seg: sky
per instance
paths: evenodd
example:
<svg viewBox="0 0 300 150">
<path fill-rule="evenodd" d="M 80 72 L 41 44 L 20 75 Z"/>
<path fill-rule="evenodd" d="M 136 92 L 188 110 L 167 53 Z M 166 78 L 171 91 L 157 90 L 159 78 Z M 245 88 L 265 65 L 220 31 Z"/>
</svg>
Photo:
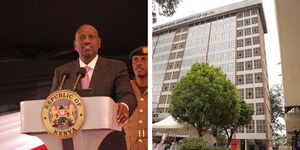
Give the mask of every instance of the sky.
<svg viewBox="0 0 300 150">
<path fill-rule="evenodd" d="M 265 36 L 265 42 L 267 62 L 268 69 L 269 85 L 270 89 L 274 85 L 282 82 L 281 71 L 280 55 L 279 42 L 276 17 L 274 0 L 262 0 L 263 4 L 263 8 L 264 10 L 268 33 Z M 243 0 L 182 0 L 176 10 L 176 13 L 172 17 L 168 17 L 158 16 L 157 21 L 154 25 L 155 26 L 169 22 L 178 19 L 199 13 L 216 8 L 228 5 L 234 3 L 242 1 Z"/>
</svg>

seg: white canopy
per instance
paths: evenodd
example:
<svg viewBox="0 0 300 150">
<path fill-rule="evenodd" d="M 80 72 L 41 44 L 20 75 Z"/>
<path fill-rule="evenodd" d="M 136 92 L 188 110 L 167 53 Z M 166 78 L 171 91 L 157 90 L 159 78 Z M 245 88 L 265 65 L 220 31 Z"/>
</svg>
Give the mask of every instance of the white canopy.
<svg viewBox="0 0 300 150">
<path fill-rule="evenodd" d="M 184 126 L 183 124 L 179 123 L 178 123 L 171 115 L 166 118 L 160 121 L 153 124 L 152 123 L 152 127 L 153 131 L 158 131 L 160 133 L 167 133 L 169 137 L 170 136 L 185 137 L 196 135 L 197 135 L 197 130 L 193 127 Z"/>
<path fill-rule="evenodd" d="M 160 121 L 153 124 L 152 123 L 152 128 L 155 129 L 182 129 L 183 127 L 183 125 L 174 120 L 172 116 L 171 115 L 166 118 Z"/>
</svg>

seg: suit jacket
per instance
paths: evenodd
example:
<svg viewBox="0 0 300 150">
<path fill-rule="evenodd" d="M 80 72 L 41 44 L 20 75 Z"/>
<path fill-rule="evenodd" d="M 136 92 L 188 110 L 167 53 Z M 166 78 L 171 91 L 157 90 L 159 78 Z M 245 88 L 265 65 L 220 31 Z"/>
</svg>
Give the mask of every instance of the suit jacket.
<svg viewBox="0 0 300 150">
<path fill-rule="evenodd" d="M 121 102 L 126 103 L 129 108 L 129 114 L 131 115 L 135 109 L 137 105 L 136 98 L 130 83 L 129 75 L 127 70 L 127 66 L 123 62 L 115 60 L 104 58 L 99 56 L 93 72 L 92 78 L 89 87 L 93 89 L 93 96 L 108 96 L 112 98 L 116 102 Z M 61 81 L 61 76 L 64 72 L 67 68 L 71 72 L 69 78 L 65 82 L 63 89 L 67 89 L 72 90 L 73 85 L 76 79 L 76 74 L 80 67 L 79 65 L 79 61 L 78 59 L 63 65 L 55 69 L 54 77 L 51 92 L 57 91 L 59 85 Z M 81 89 L 81 82 L 78 83 L 77 89 Z"/>
</svg>

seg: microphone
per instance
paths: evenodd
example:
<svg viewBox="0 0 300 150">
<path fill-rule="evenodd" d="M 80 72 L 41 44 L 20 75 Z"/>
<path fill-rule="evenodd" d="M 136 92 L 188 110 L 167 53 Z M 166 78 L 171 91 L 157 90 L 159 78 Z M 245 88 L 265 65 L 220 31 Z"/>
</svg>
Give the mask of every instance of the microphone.
<svg viewBox="0 0 300 150">
<path fill-rule="evenodd" d="M 81 67 L 77 72 L 77 75 L 75 83 L 74 83 L 72 91 L 75 91 L 78 83 L 80 79 L 84 77 L 86 75 L 86 71 L 85 68 Z"/>
<path fill-rule="evenodd" d="M 67 69 L 63 71 L 62 76 L 61 74 L 62 80 L 61 81 L 58 89 L 61 90 L 63 87 L 65 80 L 69 78 L 70 74 L 70 70 Z"/>
</svg>

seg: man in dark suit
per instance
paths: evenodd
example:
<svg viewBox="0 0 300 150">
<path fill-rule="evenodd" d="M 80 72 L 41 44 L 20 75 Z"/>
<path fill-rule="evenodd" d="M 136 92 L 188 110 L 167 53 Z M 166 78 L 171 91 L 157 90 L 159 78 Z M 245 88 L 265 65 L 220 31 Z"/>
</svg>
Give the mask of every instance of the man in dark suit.
<svg viewBox="0 0 300 150">
<path fill-rule="evenodd" d="M 104 58 L 98 55 L 98 50 L 101 45 L 101 39 L 97 31 L 93 26 L 85 24 L 79 27 L 76 33 L 74 43 L 74 49 L 78 52 L 79 56 L 79 60 L 76 60 L 61 66 L 55 69 L 55 73 L 52 86 L 51 93 L 58 89 L 59 82 L 61 81 L 61 77 L 62 73 L 66 70 L 70 70 L 70 76 L 66 81 L 63 88 L 71 90 L 76 77 L 77 70 L 81 67 L 85 67 L 87 73 L 85 77 L 81 81 L 78 85 L 77 89 L 92 88 L 92 96 L 108 96 L 112 98 L 118 105 L 118 109 L 117 118 L 119 124 L 124 123 L 129 117 L 135 109 L 137 104 L 136 99 L 131 86 L 126 64 L 120 61 Z M 114 150 L 114 149 L 119 150 L 126 149 L 126 144 L 124 134 L 124 132 L 114 132 L 106 137 L 99 148 L 105 150 L 107 149 Z"/>
</svg>

